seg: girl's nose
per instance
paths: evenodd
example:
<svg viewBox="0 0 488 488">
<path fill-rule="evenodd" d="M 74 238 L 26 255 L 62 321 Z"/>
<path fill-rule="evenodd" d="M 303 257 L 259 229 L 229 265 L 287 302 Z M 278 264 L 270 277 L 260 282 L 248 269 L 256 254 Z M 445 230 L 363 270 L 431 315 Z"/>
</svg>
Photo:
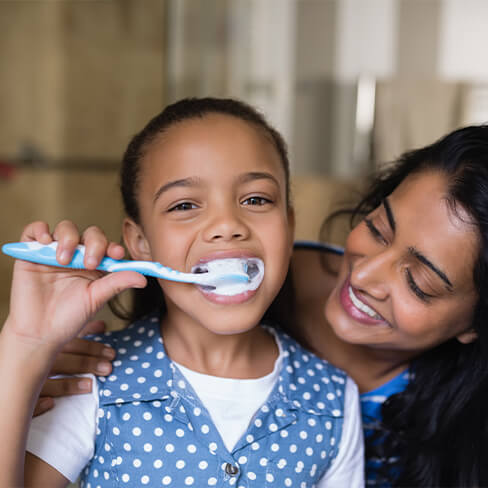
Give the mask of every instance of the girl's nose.
<svg viewBox="0 0 488 488">
<path fill-rule="evenodd" d="M 363 256 L 354 258 L 352 262 L 352 268 L 350 280 L 352 287 L 375 299 L 383 301 L 388 298 L 390 290 L 392 276 L 391 271 L 392 267 L 391 260 L 387 253 L 382 253 L 372 256 Z"/>
<path fill-rule="evenodd" d="M 222 241 L 224 242 L 234 240 L 246 240 L 249 236 L 249 230 L 246 224 L 236 215 L 231 211 L 229 211 L 224 214 L 220 214 L 215 218 L 212 219 L 207 226 L 204 232 L 204 239 L 209 242 L 214 241 Z"/>
</svg>

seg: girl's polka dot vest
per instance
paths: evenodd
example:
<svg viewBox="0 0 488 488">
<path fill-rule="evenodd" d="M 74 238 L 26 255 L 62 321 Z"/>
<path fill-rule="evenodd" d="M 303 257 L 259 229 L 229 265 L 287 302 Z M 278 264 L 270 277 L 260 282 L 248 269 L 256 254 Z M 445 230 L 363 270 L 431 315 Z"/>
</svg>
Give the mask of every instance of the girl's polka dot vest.
<svg viewBox="0 0 488 488">
<path fill-rule="evenodd" d="M 276 487 L 312 487 L 324 474 L 337 454 L 343 423 L 343 404 L 346 374 L 307 351 L 284 333 L 277 332 L 284 356 L 279 379 L 268 399 L 256 413 L 245 433 L 230 453 L 226 448 L 206 409 L 180 371 L 166 354 L 159 329 L 159 317 L 152 316 L 133 324 L 124 330 L 94 337 L 117 350 L 112 376 L 99 378 L 100 403 L 94 457 L 82 474 L 81 486 L 85 488 L 124 486 L 170 487 L 174 488 L 218 486 L 231 486 L 251 488 Z"/>
</svg>

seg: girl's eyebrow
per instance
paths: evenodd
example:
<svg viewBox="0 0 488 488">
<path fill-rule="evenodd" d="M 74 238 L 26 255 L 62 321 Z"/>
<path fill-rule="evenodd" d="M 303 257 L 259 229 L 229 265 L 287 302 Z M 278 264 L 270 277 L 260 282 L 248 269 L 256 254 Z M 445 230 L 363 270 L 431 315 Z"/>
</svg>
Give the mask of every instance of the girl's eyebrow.
<svg viewBox="0 0 488 488">
<path fill-rule="evenodd" d="M 190 177 L 176 180 L 166 183 L 159 188 L 154 195 L 153 200 L 153 204 L 157 201 L 163 193 L 174 187 L 193 187 L 201 185 L 201 179 L 197 177 Z M 239 183 L 244 183 L 255 180 L 262 179 L 267 179 L 273 181 L 278 187 L 279 185 L 278 181 L 272 174 L 265 172 L 251 172 L 240 175 L 238 179 Z"/>
<path fill-rule="evenodd" d="M 272 181 L 276 184 L 275 185 L 279 187 L 279 183 L 277 179 L 270 173 L 264 172 L 251 172 L 241 175 L 237 180 L 241 183 L 246 183 L 254 180 L 263 179 L 267 179 Z"/>
<path fill-rule="evenodd" d="M 163 185 L 158 189 L 154 195 L 153 199 L 153 203 L 155 203 L 163 193 L 174 187 L 185 187 L 198 186 L 201 182 L 200 178 L 196 177 L 187 177 L 189 178 L 180 179 L 169 182 Z"/>
</svg>

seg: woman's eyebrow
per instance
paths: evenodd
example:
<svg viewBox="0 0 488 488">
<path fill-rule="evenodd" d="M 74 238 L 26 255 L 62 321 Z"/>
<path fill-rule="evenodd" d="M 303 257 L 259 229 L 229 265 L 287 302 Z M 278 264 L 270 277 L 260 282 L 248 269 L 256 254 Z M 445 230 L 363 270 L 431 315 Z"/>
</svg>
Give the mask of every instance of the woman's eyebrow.
<svg viewBox="0 0 488 488">
<path fill-rule="evenodd" d="M 413 247 L 409 247 L 408 250 L 410 255 L 411 255 L 428 267 L 438 275 L 444 282 L 448 291 L 453 291 L 453 286 L 445 273 L 436 266 L 422 254 L 417 250 Z"/>
<path fill-rule="evenodd" d="M 384 198 L 382 202 L 383 206 L 384 206 L 388 222 L 393 232 L 395 232 L 396 228 L 396 224 L 395 220 L 388 198 Z"/>
<path fill-rule="evenodd" d="M 200 178 L 194 177 L 187 177 L 189 178 L 180 179 L 169 182 L 163 185 L 158 189 L 154 195 L 153 199 L 153 203 L 155 203 L 163 193 L 174 187 L 187 187 L 198 186 L 201 182 Z"/>
</svg>

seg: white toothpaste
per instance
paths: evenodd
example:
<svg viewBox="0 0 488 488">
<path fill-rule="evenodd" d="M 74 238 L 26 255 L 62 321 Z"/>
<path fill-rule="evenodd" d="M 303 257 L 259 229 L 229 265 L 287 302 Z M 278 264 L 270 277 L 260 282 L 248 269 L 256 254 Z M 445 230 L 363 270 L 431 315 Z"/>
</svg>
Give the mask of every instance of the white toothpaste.
<svg viewBox="0 0 488 488">
<path fill-rule="evenodd" d="M 219 275 L 231 277 L 227 280 L 217 281 L 214 289 L 208 290 L 212 293 L 224 296 L 231 296 L 240 294 L 249 291 L 256 290 L 260 285 L 264 277 L 264 265 L 263 261 L 257 258 L 228 258 L 224 259 L 219 259 L 200 264 L 191 269 L 193 273 L 206 272 L 211 273 L 216 276 Z M 249 282 L 236 281 L 231 279 L 233 273 L 242 273 L 243 270 L 249 275 Z"/>
</svg>

